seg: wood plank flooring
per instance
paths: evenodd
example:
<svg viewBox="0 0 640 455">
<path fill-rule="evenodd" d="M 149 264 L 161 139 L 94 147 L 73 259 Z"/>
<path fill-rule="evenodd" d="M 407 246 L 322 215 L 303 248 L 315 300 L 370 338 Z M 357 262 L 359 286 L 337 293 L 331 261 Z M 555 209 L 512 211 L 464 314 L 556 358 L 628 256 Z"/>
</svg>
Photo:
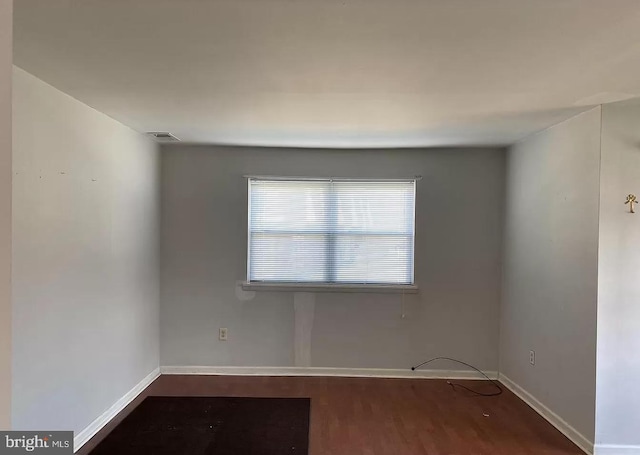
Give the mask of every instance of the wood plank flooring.
<svg viewBox="0 0 640 455">
<path fill-rule="evenodd" d="M 497 397 L 483 397 L 473 396 L 461 389 L 453 390 L 444 380 L 311 377 L 255 377 L 162 375 L 131 404 L 77 453 L 85 455 L 146 396 L 241 396 L 264 397 L 311 397 L 311 415 L 309 455 L 513 455 L 581 455 L 582 451 L 506 388 L 504 393 Z M 493 391 L 489 383 L 478 381 L 453 381 L 487 392 Z"/>
</svg>

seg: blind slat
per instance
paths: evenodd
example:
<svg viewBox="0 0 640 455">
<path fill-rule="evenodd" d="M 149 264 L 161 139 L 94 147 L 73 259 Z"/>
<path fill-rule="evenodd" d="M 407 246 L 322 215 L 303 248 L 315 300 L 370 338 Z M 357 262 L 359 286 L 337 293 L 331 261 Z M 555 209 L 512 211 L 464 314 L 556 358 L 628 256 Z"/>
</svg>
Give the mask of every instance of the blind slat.
<svg viewBox="0 0 640 455">
<path fill-rule="evenodd" d="M 415 181 L 342 181 L 320 180 L 271 180 L 249 179 L 249 227 L 248 280 L 255 282 L 363 283 L 378 284 L 413 284 Z"/>
</svg>

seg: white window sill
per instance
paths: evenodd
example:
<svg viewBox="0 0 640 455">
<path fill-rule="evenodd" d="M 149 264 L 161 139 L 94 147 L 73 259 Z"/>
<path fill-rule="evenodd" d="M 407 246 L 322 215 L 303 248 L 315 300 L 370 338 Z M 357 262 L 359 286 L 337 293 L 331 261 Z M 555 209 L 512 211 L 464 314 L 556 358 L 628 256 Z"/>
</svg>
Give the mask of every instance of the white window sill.
<svg viewBox="0 0 640 455">
<path fill-rule="evenodd" d="M 349 293 L 377 293 L 406 294 L 416 294 L 419 290 L 418 286 L 414 285 L 397 285 L 353 284 L 333 284 L 311 283 L 269 283 L 245 282 L 241 285 L 244 291 L 265 291 L 288 292 L 326 292 Z"/>
</svg>

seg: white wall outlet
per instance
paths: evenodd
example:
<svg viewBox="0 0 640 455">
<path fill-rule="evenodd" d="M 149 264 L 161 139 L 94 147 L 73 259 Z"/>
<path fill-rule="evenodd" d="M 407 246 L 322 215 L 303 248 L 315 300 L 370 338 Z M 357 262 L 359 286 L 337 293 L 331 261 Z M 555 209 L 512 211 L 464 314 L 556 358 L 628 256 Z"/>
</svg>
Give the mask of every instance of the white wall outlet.
<svg viewBox="0 0 640 455">
<path fill-rule="evenodd" d="M 529 361 L 531 365 L 535 365 L 535 351 L 531 350 L 529 356 Z"/>
<path fill-rule="evenodd" d="M 222 341 L 227 341 L 228 331 L 228 329 L 226 328 L 219 328 L 219 340 Z"/>
</svg>

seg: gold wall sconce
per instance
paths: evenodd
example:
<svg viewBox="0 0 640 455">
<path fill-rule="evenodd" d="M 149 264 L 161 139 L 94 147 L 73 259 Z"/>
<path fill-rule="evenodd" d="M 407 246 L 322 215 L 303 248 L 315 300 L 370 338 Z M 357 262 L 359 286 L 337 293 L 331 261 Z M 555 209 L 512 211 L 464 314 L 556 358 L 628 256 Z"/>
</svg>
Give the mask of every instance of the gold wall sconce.
<svg viewBox="0 0 640 455">
<path fill-rule="evenodd" d="M 625 204 L 629 204 L 630 213 L 635 213 L 634 206 L 638 201 L 637 202 L 637 197 L 633 194 L 629 194 L 626 199 Z"/>
</svg>

